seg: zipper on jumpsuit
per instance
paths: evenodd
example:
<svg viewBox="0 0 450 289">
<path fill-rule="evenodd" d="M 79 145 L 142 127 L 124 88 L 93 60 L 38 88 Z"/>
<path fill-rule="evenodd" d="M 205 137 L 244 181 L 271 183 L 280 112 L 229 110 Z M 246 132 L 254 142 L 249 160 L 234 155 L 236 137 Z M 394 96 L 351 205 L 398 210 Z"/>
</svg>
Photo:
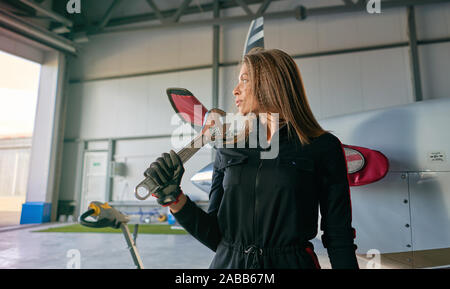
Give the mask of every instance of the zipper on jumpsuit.
<svg viewBox="0 0 450 289">
<path fill-rule="evenodd" d="M 245 263 L 245 267 L 247 268 L 256 269 L 261 267 L 260 256 L 262 256 L 262 249 L 258 247 L 256 243 L 258 234 L 257 229 L 257 209 L 258 205 L 257 194 L 257 189 L 259 182 L 259 173 L 262 167 L 262 161 L 261 158 L 257 169 L 255 181 L 254 198 L 254 213 L 253 220 L 254 236 L 254 240 L 255 244 L 249 246 L 245 249 L 244 254 L 246 254 Z M 253 257 L 250 267 L 248 266 L 249 260 L 251 253 Z"/>
</svg>

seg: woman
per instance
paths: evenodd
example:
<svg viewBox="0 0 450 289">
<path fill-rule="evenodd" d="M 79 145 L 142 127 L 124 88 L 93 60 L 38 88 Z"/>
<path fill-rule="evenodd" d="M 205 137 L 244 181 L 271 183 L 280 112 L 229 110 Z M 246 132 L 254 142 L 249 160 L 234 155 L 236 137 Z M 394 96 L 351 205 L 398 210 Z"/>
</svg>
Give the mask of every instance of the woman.
<svg viewBox="0 0 450 289">
<path fill-rule="evenodd" d="M 267 143 L 271 145 L 272 140 L 277 140 L 279 148 L 277 157 L 270 159 L 261 159 L 261 152 L 269 149 L 261 143 L 255 148 L 225 148 L 217 149 L 212 180 L 209 209 L 205 212 L 194 204 L 181 190 L 179 185 L 184 171 L 181 161 L 173 151 L 164 154 L 144 173 L 165 188 L 156 195 L 160 204 L 169 206 L 177 221 L 193 236 L 216 253 L 209 268 L 320 268 L 311 240 L 317 235 L 318 212 L 320 206 L 322 241 L 328 252 L 332 268 L 358 268 L 354 244 L 355 232 L 351 225 L 351 204 L 345 157 L 341 143 L 337 137 L 321 128 L 311 112 L 297 65 L 289 55 L 279 50 L 256 49 L 244 57 L 239 76 L 239 82 L 233 91 L 236 105 L 242 115 L 254 113 L 267 131 Z M 280 122 L 278 131 L 274 123 L 274 113 L 279 114 Z"/>
</svg>

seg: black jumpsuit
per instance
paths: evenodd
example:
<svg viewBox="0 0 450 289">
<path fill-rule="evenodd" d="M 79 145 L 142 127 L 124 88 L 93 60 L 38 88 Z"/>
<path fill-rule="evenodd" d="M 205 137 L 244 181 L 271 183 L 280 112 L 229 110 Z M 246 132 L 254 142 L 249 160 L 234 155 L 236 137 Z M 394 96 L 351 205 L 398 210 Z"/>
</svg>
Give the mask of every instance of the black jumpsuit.
<svg viewBox="0 0 450 289">
<path fill-rule="evenodd" d="M 275 159 L 260 159 L 260 152 L 271 150 L 271 146 L 265 150 L 258 144 L 258 148 L 227 148 L 217 149 L 210 193 L 210 204 L 206 213 L 188 198 L 184 207 L 173 216 L 192 236 L 217 253 L 209 267 L 218 269 L 227 268 L 237 269 L 244 268 L 320 268 L 317 258 L 309 241 L 317 235 L 319 204 L 321 217 L 322 243 L 327 250 L 332 268 L 358 268 L 354 246 L 355 231 L 351 226 L 351 204 L 345 156 L 341 143 L 337 137 L 328 132 L 312 140 L 311 144 L 302 146 L 292 128 L 292 134 L 288 138 L 287 125 L 283 125 L 274 135 L 271 140 L 279 138 L 279 153 Z"/>
</svg>

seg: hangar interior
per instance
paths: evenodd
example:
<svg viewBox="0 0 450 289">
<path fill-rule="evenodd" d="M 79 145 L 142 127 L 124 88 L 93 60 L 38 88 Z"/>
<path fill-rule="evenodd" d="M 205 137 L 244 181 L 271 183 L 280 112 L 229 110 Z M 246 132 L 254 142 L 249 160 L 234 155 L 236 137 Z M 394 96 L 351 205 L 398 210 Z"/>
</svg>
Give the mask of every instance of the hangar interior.
<svg viewBox="0 0 450 289">
<path fill-rule="evenodd" d="M 1 0 L 0 5 L 0 50 L 42 64 L 34 130 L 31 142 L 28 177 L 24 179 L 27 199 L 22 208 L 21 224 L 59 221 L 64 211 L 76 218 L 92 200 L 106 202 L 129 211 L 157 206 L 154 197 L 142 202 L 134 198 L 133 187 L 142 180 L 142 174 L 150 163 L 171 147 L 171 138 L 178 124 L 173 123 L 174 112 L 165 93 L 167 87 L 183 87 L 189 89 L 207 108 L 218 107 L 226 111 L 235 111 L 232 91 L 237 81 L 240 60 L 250 21 L 260 14 L 264 16 L 264 34 L 266 48 L 278 48 L 292 55 L 299 67 L 312 110 L 318 120 L 428 100 L 449 97 L 450 85 L 450 1 L 418 0 L 382 0 L 380 13 L 368 13 L 365 1 L 339 0 L 186 0 L 172 1 L 150 0 L 111 0 L 81 1 L 80 11 L 68 11 L 68 1 L 46 0 Z M 208 147 L 203 149 L 187 164 L 182 184 L 183 191 L 200 204 L 206 205 L 209 197 L 190 182 L 192 176 L 213 160 L 214 150 Z"/>
</svg>

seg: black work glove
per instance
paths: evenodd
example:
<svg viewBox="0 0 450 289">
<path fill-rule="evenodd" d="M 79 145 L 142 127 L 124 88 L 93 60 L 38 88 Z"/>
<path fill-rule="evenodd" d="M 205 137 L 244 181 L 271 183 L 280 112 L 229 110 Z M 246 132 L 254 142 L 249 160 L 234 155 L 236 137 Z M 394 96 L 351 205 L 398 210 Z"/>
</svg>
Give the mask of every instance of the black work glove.
<svg viewBox="0 0 450 289">
<path fill-rule="evenodd" d="M 180 184 L 184 172 L 184 168 L 180 158 L 172 149 L 169 154 L 165 153 L 154 162 L 150 166 L 144 173 L 144 176 L 151 179 L 156 185 L 162 187 L 151 195 L 157 198 L 158 203 L 163 206 L 167 206 L 178 201 L 178 199 L 181 194 Z"/>
</svg>

